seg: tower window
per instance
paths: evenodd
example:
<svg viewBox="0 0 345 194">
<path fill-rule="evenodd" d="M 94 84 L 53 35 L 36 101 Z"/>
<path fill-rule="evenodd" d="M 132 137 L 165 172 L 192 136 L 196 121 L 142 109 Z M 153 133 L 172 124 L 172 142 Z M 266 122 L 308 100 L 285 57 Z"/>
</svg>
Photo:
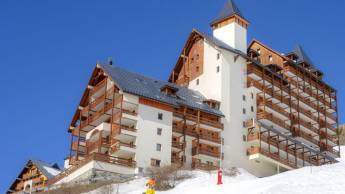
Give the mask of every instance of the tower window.
<svg viewBox="0 0 345 194">
<path fill-rule="evenodd" d="M 162 148 L 161 144 L 158 144 L 157 142 L 156 147 L 156 151 L 161 151 L 162 149 Z"/>
<path fill-rule="evenodd" d="M 217 74 L 220 70 L 220 66 L 217 66 Z"/>
<path fill-rule="evenodd" d="M 217 53 L 217 60 L 221 59 L 220 58 L 220 53 Z"/>
<path fill-rule="evenodd" d="M 196 85 L 199 85 L 199 79 L 196 80 Z"/>
<path fill-rule="evenodd" d="M 199 66 L 196 66 L 196 72 L 199 72 Z"/>
<path fill-rule="evenodd" d="M 254 108 L 255 107 L 251 106 L 251 112 L 254 112 Z"/>
<path fill-rule="evenodd" d="M 244 107 L 242 111 L 243 111 L 243 114 L 246 114 L 246 109 Z"/>
<path fill-rule="evenodd" d="M 158 118 L 159 120 L 163 120 L 163 114 L 162 113 L 158 113 Z"/>
<path fill-rule="evenodd" d="M 242 98 L 243 98 L 243 101 L 246 101 L 246 96 L 244 94 Z"/>
<path fill-rule="evenodd" d="M 251 93 L 251 98 L 254 99 L 254 95 L 255 94 Z"/>
<path fill-rule="evenodd" d="M 157 128 L 157 135 L 160 135 L 158 136 L 162 135 L 162 128 Z"/>
</svg>

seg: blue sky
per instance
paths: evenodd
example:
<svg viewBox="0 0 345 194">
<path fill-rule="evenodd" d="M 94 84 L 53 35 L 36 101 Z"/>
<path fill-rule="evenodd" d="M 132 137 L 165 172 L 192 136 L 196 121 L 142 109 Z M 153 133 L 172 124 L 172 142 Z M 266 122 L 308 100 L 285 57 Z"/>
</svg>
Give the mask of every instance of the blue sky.
<svg viewBox="0 0 345 194">
<path fill-rule="evenodd" d="M 62 160 L 69 154 L 70 137 L 66 130 L 97 60 L 106 62 L 108 57 L 112 57 L 116 65 L 156 78 L 166 80 L 188 35 L 193 27 L 210 33 L 209 22 L 216 16 L 225 0 L 147 0 L 143 1 L 113 0 L 93 1 L 89 0 L 61 1 L 46 0 L 22 1 L 0 0 L 0 59 L 1 71 L 0 82 L 2 86 L 0 94 L 1 109 L 0 114 L 2 140 L 0 144 L 2 148 L 0 182 L 0 194 L 4 192 L 28 159 L 34 158 L 62 164 Z M 249 40 L 255 38 L 281 52 L 291 51 L 298 43 L 303 46 L 318 68 L 324 72 L 326 81 L 338 89 L 339 97 L 340 120 L 345 121 L 343 116 L 345 88 L 343 78 L 345 68 L 343 62 L 345 39 L 344 11 L 345 1 L 332 0 L 328 1 L 293 0 L 286 1 L 266 0 L 256 1 L 236 0 L 245 17 L 251 22 L 248 33 Z"/>
</svg>

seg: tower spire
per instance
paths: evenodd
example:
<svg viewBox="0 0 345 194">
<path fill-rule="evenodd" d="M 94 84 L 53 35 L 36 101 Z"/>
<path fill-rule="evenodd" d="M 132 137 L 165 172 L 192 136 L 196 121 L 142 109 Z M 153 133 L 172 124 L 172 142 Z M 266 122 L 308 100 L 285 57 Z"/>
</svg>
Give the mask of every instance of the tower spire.
<svg viewBox="0 0 345 194">
<path fill-rule="evenodd" d="M 249 22 L 246 20 L 236 4 L 235 4 L 233 0 L 226 0 L 224 7 L 222 9 L 216 18 L 210 24 L 213 30 L 213 36 L 228 45 L 236 49 L 246 53 L 247 49 L 247 29 Z"/>
<path fill-rule="evenodd" d="M 222 9 L 219 13 L 217 17 L 211 22 L 211 26 L 212 26 L 218 23 L 226 20 L 235 16 L 237 16 L 242 19 L 246 21 L 248 23 L 238 7 L 233 0 L 226 0 L 226 1 Z"/>
</svg>

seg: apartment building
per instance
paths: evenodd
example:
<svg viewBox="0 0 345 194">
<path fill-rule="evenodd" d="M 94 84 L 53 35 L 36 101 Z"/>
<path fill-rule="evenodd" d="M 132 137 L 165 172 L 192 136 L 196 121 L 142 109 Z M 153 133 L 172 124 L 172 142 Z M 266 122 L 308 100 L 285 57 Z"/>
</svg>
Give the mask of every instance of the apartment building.
<svg viewBox="0 0 345 194">
<path fill-rule="evenodd" d="M 65 170 L 47 182 L 51 185 L 64 183 L 90 177 L 100 172 L 106 172 L 130 175 L 142 172 L 149 167 L 176 165 L 205 170 L 214 170 L 220 168 L 241 167 L 258 176 L 262 177 L 306 166 L 319 165 L 335 163 L 339 153 L 339 137 L 336 131 L 338 126 L 337 91 L 323 80 L 323 73 L 315 66 L 302 47 L 298 46 L 294 51 L 283 54 L 256 40 L 252 41 L 248 47 L 247 34 L 249 23 L 232 0 L 227 0 L 218 17 L 210 23 L 212 34 L 208 34 L 195 29 L 191 32 L 167 81 L 158 80 L 125 70 L 111 64 L 97 64 L 93 72 L 77 107 L 68 130 L 71 136 L 70 154 L 65 161 Z"/>
</svg>

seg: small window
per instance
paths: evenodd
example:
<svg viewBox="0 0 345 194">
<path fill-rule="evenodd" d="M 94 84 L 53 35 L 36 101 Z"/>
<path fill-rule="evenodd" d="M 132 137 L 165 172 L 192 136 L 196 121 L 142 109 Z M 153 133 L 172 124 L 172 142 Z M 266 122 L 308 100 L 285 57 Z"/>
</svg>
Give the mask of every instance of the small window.
<svg viewBox="0 0 345 194">
<path fill-rule="evenodd" d="M 163 114 L 162 113 L 158 113 L 158 118 L 159 120 L 163 120 Z"/>
<path fill-rule="evenodd" d="M 196 66 L 196 72 L 199 72 L 199 66 Z"/>
<path fill-rule="evenodd" d="M 254 99 L 254 95 L 255 94 L 251 93 L 251 98 Z"/>
<path fill-rule="evenodd" d="M 247 96 L 243 95 L 243 101 L 246 101 L 246 97 Z"/>
<path fill-rule="evenodd" d="M 270 54 L 269 59 L 269 61 L 272 62 L 273 60 L 273 58 Z"/>
<path fill-rule="evenodd" d="M 261 49 L 259 48 L 258 47 L 257 51 L 260 55 L 261 52 Z"/>
<path fill-rule="evenodd" d="M 196 80 L 196 85 L 199 85 L 199 79 Z"/>
<path fill-rule="evenodd" d="M 162 135 L 162 128 L 157 128 L 157 135 L 160 135 L 158 136 Z"/>
<path fill-rule="evenodd" d="M 254 108 L 255 107 L 251 106 L 251 112 L 254 112 Z"/>
<path fill-rule="evenodd" d="M 160 167 L 160 162 L 162 161 L 155 159 L 151 159 L 151 166 Z"/>
<path fill-rule="evenodd" d="M 246 141 L 246 135 L 243 135 L 243 141 Z"/>
<path fill-rule="evenodd" d="M 158 144 L 157 142 L 156 147 L 156 151 L 161 151 L 162 149 L 162 148 L 161 144 Z"/>
<path fill-rule="evenodd" d="M 217 66 L 217 74 L 220 70 L 220 66 Z"/>
<path fill-rule="evenodd" d="M 221 59 L 220 58 L 220 53 L 217 53 L 217 60 Z"/>
<path fill-rule="evenodd" d="M 246 110 L 247 109 L 243 108 L 243 114 L 246 114 Z"/>
<path fill-rule="evenodd" d="M 242 124 L 243 124 L 243 127 L 246 127 L 246 122 L 244 120 Z"/>
</svg>

